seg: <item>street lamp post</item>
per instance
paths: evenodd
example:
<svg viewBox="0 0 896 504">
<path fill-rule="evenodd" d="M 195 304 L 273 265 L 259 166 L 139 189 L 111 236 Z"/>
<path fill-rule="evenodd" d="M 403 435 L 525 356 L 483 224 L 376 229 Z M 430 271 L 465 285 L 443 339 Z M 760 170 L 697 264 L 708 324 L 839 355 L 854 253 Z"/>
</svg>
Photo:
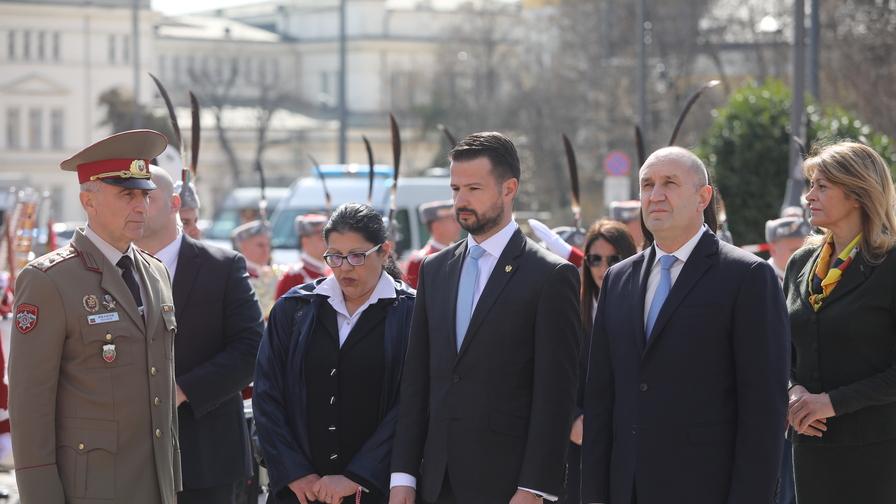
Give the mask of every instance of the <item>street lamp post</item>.
<svg viewBox="0 0 896 504">
<path fill-rule="evenodd" d="M 790 120 L 790 126 L 791 136 L 800 139 L 805 143 L 804 118 L 805 106 L 804 101 L 805 79 L 805 52 L 804 48 L 805 34 L 805 9 L 804 0 L 794 0 L 793 20 L 794 24 L 792 56 L 792 98 Z M 801 154 L 795 139 L 791 138 L 790 142 L 789 165 L 789 176 L 782 208 L 789 206 L 800 206 L 803 188 L 805 184 L 802 169 Z"/>
</svg>

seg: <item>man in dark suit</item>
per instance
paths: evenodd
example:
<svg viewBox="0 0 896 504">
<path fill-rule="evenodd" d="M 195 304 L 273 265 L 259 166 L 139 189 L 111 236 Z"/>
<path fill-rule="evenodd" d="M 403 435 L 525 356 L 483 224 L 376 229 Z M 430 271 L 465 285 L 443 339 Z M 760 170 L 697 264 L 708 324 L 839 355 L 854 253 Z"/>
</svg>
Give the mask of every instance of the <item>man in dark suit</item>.
<svg viewBox="0 0 896 504">
<path fill-rule="evenodd" d="M 184 491 L 178 494 L 178 503 L 233 503 L 235 483 L 252 474 L 250 445 L 240 392 L 252 379 L 258 347 L 263 330 L 261 311 L 249 282 L 244 258 L 234 252 L 203 244 L 185 235 L 177 224 L 179 200 L 170 177 L 164 170 L 151 166 L 151 175 L 158 189 L 150 192 L 144 235 L 138 245 L 155 255 L 166 265 L 172 278 L 172 286 L 178 331 L 175 340 L 175 371 Z"/>
<path fill-rule="evenodd" d="M 780 287 L 772 268 L 761 259 L 720 241 L 703 223 L 703 212 L 712 197 L 705 167 L 696 155 L 682 148 L 668 147 L 651 154 L 640 170 L 642 214 L 647 228 L 655 237 L 654 245 L 611 268 L 605 276 L 595 321 L 585 393 L 585 427 L 582 464 L 584 503 L 623 504 L 671 504 L 770 503 L 773 497 L 783 437 L 787 403 L 789 327 Z"/>
<path fill-rule="evenodd" d="M 577 355 L 582 333 L 577 320 L 579 283 L 576 268 L 524 237 L 511 217 L 520 177 L 519 159 L 511 141 L 498 133 L 478 133 L 463 139 L 451 152 L 450 177 L 455 213 L 469 238 L 425 259 L 420 270 L 416 303 L 402 384 L 399 419 L 392 459 L 391 504 L 413 504 L 418 489 L 425 503 L 535 503 L 543 497 L 554 501 L 563 489 L 566 453 L 577 379 Z"/>
</svg>

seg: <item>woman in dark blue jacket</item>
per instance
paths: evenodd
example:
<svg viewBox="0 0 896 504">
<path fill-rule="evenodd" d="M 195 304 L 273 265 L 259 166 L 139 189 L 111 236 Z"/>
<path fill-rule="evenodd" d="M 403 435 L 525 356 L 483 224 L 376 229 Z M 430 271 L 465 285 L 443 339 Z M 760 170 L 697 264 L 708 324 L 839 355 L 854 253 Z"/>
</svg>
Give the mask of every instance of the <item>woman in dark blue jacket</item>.
<svg viewBox="0 0 896 504">
<path fill-rule="evenodd" d="M 331 276 L 291 289 L 273 307 L 259 352 L 254 385 L 253 407 L 261 448 L 270 476 L 269 503 L 336 503 L 358 494 L 364 504 L 387 502 L 391 449 L 396 423 L 399 383 L 406 350 L 415 292 L 400 281 L 400 272 L 391 258 L 391 248 L 381 216 L 369 205 L 345 204 L 334 212 L 323 231 L 328 248 L 324 258 L 333 271 Z"/>
</svg>

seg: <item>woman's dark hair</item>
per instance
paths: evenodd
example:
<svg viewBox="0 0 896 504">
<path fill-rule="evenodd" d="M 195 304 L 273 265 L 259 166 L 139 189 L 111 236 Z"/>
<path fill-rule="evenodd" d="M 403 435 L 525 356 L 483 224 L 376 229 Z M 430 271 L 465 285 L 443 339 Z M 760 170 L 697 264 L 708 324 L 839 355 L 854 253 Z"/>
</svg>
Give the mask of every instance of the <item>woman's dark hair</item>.
<svg viewBox="0 0 896 504">
<path fill-rule="evenodd" d="M 383 218 L 374 208 L 366 204 L 354 203 L 347 203 L 338 207 L 331 215 L 323 230 L 324 238 L 327 242 L 332 231 L 341 233 L 352 232 L 359 234 L 366 240 L 375 245 L 384 244 L 387 240 L 387 232 Z M 396 280 L 402 280 L 402 273 L 394 259 L 390 253 L 384 265 L 384 271 Z M 378 254 L 384 253 L 380 250 Z"/>
<path fill-rule="evenodd" d="M 599 220 L 590 226 L 585 236 L 583 252 L 587 258 L 588 252 L 592 245 L 599 239 L 604 239 L 613 246 L 617 253 L 623 260 L 638 253 L 633 238 L 623 223 L 611 220 Z M 581 318 L 583 326 L 586 330 L 586 334 L 590 334 L 593 325 L 592 310 L 592 304 L 599 294 L 599 289 L 591 273 L 586 260 L 584 260 L 581 269 L 581 297 L 580 302 Z"/>
</svg>

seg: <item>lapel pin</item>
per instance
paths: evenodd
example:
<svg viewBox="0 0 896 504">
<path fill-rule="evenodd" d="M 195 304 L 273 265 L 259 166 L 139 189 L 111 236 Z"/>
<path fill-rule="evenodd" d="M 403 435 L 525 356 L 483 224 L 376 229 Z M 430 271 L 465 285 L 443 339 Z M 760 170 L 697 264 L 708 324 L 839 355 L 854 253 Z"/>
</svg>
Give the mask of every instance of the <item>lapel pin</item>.
<svg viewBox="0 0 896 504">
<path fill-rule="evenodd" d="M 510 265 L 506 265 L 505 268 L 505 272 L 509 273 L 510 272 L 512 271 L 513 267 Z"/>
<path fill-rule="evenodd" d="M 99 302 L 96 296 L 91 294 L 84 297 L 83 300 L 83 305 L 86 310 L 91 313 L 97 312 L 99 308 Z"/>
<path fill-rule="evenodd" d="M 104 299 L 102 303 L 106 310 L 110 311 L 114 310 L 116 306 L 116 302 L 115 301 L 110 294 L 105 294 Z"/>
<path fill-rule="evenodd" d="M 105 362 L 110 363 L 114 362 L 117 356 L 116 347 L 114 344 L 105 344 L 103 346 L 102 357 Z"/>
</svg>

